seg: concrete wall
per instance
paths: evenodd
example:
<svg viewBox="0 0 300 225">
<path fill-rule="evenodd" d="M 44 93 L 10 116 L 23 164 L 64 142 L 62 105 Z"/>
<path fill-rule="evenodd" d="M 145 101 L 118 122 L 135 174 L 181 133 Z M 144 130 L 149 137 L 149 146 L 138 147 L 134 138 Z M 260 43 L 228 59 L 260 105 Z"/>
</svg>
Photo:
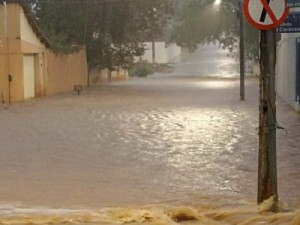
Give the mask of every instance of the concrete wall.
<svg viewBox="0 0 300 225">
<path fill-rule="evenodd" d="M 3 94 L 5 102 L 8 103 L 9 101 L 12 102 L 22 101 L 24 97 L 23 76 L 23 55 L 20 50 L 21 40 L 6 40 L 2 42 L 3 46 L 0 49 L 0 65 L 2 65 L 0 69 L 0 89 L 1 95 Z M 12 82 L 8 82 L 8 77 L 9 73 L 13 78 Z"/>
<path fill-rule="evenodd" d="M 9 90 L 8 91 L 9 86 L 8 77 L 9 64 L 8 62 L 7 45 L 6 41 L 2 41 L 0 49 L 0 89 L 0 93 L 1 101 L 3 101 L 8 102 L 8 98 L 9 98 L 8 94 Z"/>
<path fill-rule="evenodd" d="M 182 47 L 181 50 L 181 54 L 180 58 L 181 62 L 183 62 L 187 60 L 193 53 L 191 50 L 186 47 Z"/>
<path fill-rule="evenodd" d="M 166 51 L 168 63 L 177 63 L 181 61 L 181 54 L 182 48 L 174 43 L 170 43 L 166 49 Z"/>
<path fill-rule="evenodd" d="M 0 38 L 1 42 L 0 53 L 0 65 L 2 65 L 0 71 L 0 77 L 1 81 L 0 88 L 0 94 L 4 96 L 4 102 L 15 102 L 24 100 L 23 63 L 23 54 L 21 51 L 21 44 L 20 19 L 20 15 L 21 7 L 17 4 L 6 4 L 6 11 L 3 4 L 0 4 Z M 11 74 L 13 78 L 12 82 L 8 82 L 8 75 Z"/>
<path fill-rule="evenodd" d="M 296 73 L 296 37 L 300 37 L 300 34 L 282 34 L 282 40 L 278 43 L 277 52 L 277 64 L 276 68 L 277 76 L 276 84 L 277 90 L 277 94 L 288 103 L 293 107 L 297 108 L 295 100 L 295 95 Z"/>
<path fill-rule="evenodd" d="M 5 9 L 3 5 L 4 4 L 0 4 L 0 35 L 1 39 L 4 38 L 5 38 L 5 30 L 7 30 L 7 37 L 14 38 L 20 38 L 21 34 L 20 29 L 20 17 L 19 15 L 21 10 L 22 10 L 20 6 L 17 4 L 7 4 L 6 7 L 6 15 L 5 13 Z M 6 27 L 7 29 L 4 28 Z M 6 20 L 6 24 L 5 22 Z"/>
<path fill-rule="evenodd" d="M 88 79 L 87 72 L 87 67 L 86 52 L 84 48 L 82 50 L 73 54 L 69 55 L 55 55 L 52 51 L 47 51 L 46 55 L 47 55 L 48 70 L 47 83 L 47 92 L 46 90 L 47 95 L 57 94 L 58 93 L 72 91 L 75 85 L 82 85 L 86 88 Z"/>
<path fill-rule="evenodd" d="M 163 64 L 175 62 L 180 61 L 181 49 L 181 47 L 177 46 L 178 45 L 172 43 L 167 46 L 165 42 L 155 42 L 155 63 Z M 141 60 L 148 61 L 146 62 L 152 63 L 152 42 L 145 42 L 145 50 L 146 48 L 144 55 L 141 57 L 136 59 L 136 61 Z"/>
<path fill-rule="evenodd" d="M 8 94 L 8 86 L 9 88 L 8 81 L 9 62 L 9 58 L 7 57 L 8 51 L 9 53 L 8 43 L 7 38 L 8 40 L 8 29 L 6 29 L 7 31 L 6 33 L 4 27 L 8 27 L 5 24 L 4 18 L 6 17 L 6 21 L 8 21 L 8 15 L 7 13 L 5 17 L 4 8 L 2 4 L 0 6 L 0 42 L 1 41 L 0 46 L 1 44 L 0 51 L 0 78 L 0 93 L 1 101 L 3 101 L 7 102 L 9 97 Z"/>
</svg>

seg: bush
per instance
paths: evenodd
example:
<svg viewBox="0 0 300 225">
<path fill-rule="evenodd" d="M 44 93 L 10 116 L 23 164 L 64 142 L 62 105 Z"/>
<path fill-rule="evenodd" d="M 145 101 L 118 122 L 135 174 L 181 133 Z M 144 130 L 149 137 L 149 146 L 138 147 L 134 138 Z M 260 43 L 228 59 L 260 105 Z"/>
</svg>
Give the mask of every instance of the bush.
<svg viewBox="0 0 300 225">
<path fill-rule="evenodd" d="M 153 65 L 146 62 L 140 62 L 135 64 L 134 64 L 132 68 L 130 69 L 129 74 L 130 76 L 145 77 L 154 73 Z"/>
<path fill-rule="evenodd" d="M 151 74 L 153 74 L 153 70 L 151 68 L 147 67 L 145 67 L 141 66 L 141 67 L 136 68 L 135 73 L 136 76 L 141 77 L 146 77 Z"/>
<path fill-rule="evenodd" d="M 149 75 L 156 73 L 169 73 L 173 71 L 174 69 L 175 68 L 171 65 L 167 64 L 155 64 L 149 63 L 146 61 L 141 61 L 139 62 L 134 64 L 129 71 L 129 76 L 146 77 Z"/>
</svg>

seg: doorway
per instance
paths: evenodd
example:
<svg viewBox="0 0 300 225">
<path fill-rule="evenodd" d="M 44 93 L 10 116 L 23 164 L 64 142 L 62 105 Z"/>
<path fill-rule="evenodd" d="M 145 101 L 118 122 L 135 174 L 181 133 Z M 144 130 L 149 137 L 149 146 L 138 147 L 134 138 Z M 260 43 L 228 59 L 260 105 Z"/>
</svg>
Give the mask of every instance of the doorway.
<svg viewBox="0 0 300 225">
<path fill-rule="evenodd" d="M 27 99 L 34 98 L 35 96 L 35 72 L 34 59 L 34 55 L 24 55 L 23 58 L 23 65 L 24 83 L 24 97 L 25 101 Z"/>
</svg>

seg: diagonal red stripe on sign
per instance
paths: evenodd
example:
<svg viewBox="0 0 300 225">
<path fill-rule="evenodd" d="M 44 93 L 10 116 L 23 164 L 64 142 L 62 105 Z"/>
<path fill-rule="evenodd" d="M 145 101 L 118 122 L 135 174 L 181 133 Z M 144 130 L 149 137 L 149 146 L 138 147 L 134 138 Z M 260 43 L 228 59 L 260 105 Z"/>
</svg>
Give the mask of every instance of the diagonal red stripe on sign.
<svg viewBox="0 0 300 225">
<path fill-rule="evenodd" d="M 258 13 L 260 13 L 261 8 L 257 7 L 251 7 L 252 4 L 256 4 L 259 3 L 259 0 L 244 0 L 244 12 L 245 16 L 249 23 L 258 29 L 263 30 L 269 30 L 274 29 L 284 22 L 284 21 L 288 16 L 289 12 L 289 8 L 285 6 L 287 0 L 272 0 L 274 4 L 269 4 L 269 0 L 260 0 L 260 7 L 262 7 L 264 13 L 268 14 L 269 18 L 270 16 L 271 23 L 261 22 L 260 19 L 262 16 L 258 19 Z M 281 11 L 279 16 L 279 11 L 277 15 L 277 10 Z M 273 9 L 274 6 L 274 11 Z"/>
<path fill-rule="evenodd" d="M 261 4 L 262 3 L 264 8 L 267 12 L 273 22 L 274 23 L 278 22 L 278 20 L 272 10 L 270 6 L 266 0 L 261 0 Z"/>
</svg>

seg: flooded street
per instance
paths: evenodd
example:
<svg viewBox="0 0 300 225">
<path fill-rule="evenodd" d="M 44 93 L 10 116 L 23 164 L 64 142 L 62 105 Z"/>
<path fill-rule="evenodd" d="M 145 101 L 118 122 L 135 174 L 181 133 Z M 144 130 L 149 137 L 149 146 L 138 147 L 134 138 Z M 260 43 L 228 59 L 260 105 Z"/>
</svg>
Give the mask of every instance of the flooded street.
<svg viewBox="0 0 300 225">
<path fill-rule="evenodd" d="M 217 45 L 204 45 L 199 47 L 200 50 L 198 50 L 190 56 L 183 62 L 176 65 L 176 70 L 170 76 L 181 76 L 188 77 L 186 76 L 195 77 L 203 76 L 216 77 L 222 77 L 226 78 L 239 76 L 239 63 L 233 59 L 232 55 L 229 54 L 228 51 L 225 51 Z"/>
<path fill-rule="evenodd" d="M 146 222 L 165 224 L 174 224 L 185 221 L 194 221 L 193 224 L 241 224 L 243 220 L 251 224 L 291 224 L 295 225 L 300 224 L 299 208 L 300 204 L 300 154 L 298 145 L 300 140 L 300 117 L 286 104 L 278 99 L 278 123 L 287 129 L 278 132 L 278 171 L 279 193 L 282 200 L 293 211 L 277 216 L 269 214 L 258 215 L 255 207 L 257 183 L 258 125 L 258 79 L 250 76 L 246 81 L 246 102 L 239 101 L 239 80 L 231 74 L 236 74 L 236 64 L 222 52 L 211 55 L 209 65 L 202 64 L 188 71 L 189 62 L 194 65 L 196 59 L 200 62 L 209 55 L 199 52 L 184 63 L 177 65 L 174 74 L 156 74 L 147 78 L 132 78 L 127 81 L 108 84 L 87 89 L 79 97 L 74 93 L 66 93 L 16 104 L 0 110 L 0 224 L 50 224 L 75 223 L 80 224 L 125 223 L 130 222 L 140 224 Z"/>
</svg>

